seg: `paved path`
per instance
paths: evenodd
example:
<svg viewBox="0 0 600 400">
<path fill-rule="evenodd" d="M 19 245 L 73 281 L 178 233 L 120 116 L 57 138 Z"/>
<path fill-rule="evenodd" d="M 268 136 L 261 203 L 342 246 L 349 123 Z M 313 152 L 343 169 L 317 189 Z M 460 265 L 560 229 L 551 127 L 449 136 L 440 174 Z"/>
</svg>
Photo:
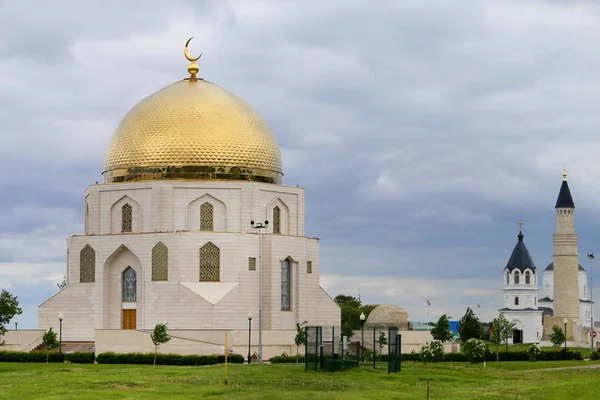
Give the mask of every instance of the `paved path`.
<svg viewBox="0 0 600 400">
<path fill-rule="evenodd" d="M 531 372 L 550 371 L 558 371 L 562 370 L 579 369 L 596 369 L 600 368 L 600 364 L 593 364 L 591 365 L 584 365 L 565 367 L 549 368 L 541 369 L 527 370 L 527 372 Z"/>
</svg>

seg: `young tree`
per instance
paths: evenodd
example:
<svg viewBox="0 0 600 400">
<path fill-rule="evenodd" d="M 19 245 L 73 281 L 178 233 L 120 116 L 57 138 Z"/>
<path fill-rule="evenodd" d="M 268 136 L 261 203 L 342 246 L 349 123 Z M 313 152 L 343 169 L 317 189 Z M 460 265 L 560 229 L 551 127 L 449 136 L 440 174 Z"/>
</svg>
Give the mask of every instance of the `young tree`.
<svg viewBox="0 0 600 400">
<path fill-rule="evenodd" d="M 378 339 L 377 338 L 377 342 L 379 345 L 380 351 L 380 355 L 382 352 L 382 350 L 385 344 L 386 346 L 387 342 L 388 344 L 387 339 L 385 332 L 381 331 Z"/>
<path fill-rule="evenodd" d="M 7 290 L 2 290 L 0 294 L 0 337 L 6 334 L 7 330 L 5 326 L 12 320 L 14 316 L 22 314 L 22 310 L 19 306 L 18 297 L 11 295 Z M 5 342 L 1 342 L 0 345 L 1 345 Z"/>
<path fill-rule="evenodd" d="M 43 341 L 46 346 L 47 364 L 49 363 L 49 351 L 58 347 L 59 347 L 59 341 L 58 343 L 56 332 L 53 331 L 52 327 L 50 327 L 47 332 L 43 335 Z"/>
<path fill-rule="evenodd" d="M 496 357 L 498 362 L 499 356 L 499 345 L 504 342 L 505 342 L 508 347 L 508 340 L 513 334 L 515 327 L 515 323 L 510 322 L 501 312 L 498 317 L 493 320 L 492 325 L 492 331 L 491 342 L 496 345 Z"/>
<path fill-rule="evenodd" d="M 461 319 L 458 326 L 458 330 L 461 341 L 463 343 L 472 338 L 480 339 L 482 334 L 482 327 L 480 321 L 474 313 L 472 309 L 468 307 L 465 314 Z"/>
<path fill-rule="evenodd" d="M 63 276 L 63 280 L 59 283 L 57 283 L 57 288 L 58 286 L 59 290 L 61 290 L 67 286 L 66 278 L 67 277 Z"/>
<path fill-rule="evenodd" d="M 307 336 L 306 331 L 304 328 L 304 322 L 303 324 L 297 323 L 297 333 L 295 337 L 295 343 L 297 347 L 297 364 L 299 361 L 299 346 L 304 345 L 306 345 L 307 340 Z"/>
<path fill-rule="evenodd" d="M 510 321 L 504 317 L 504 320 L 502 325 L 500 334 L 501 336 L 501 340 L 505 343 L 506 347 L 506 351 L 508 351 L 508 340 L 513 337 L 515 329 L 516 329 L 516 324 Z"/>
<path fill-rule="evenodd" d="M 151 333 L 151 338 L 155 347 L 154 366 L 156 365 L 157 353 L 158 346 L 165 343 L 169 342 L 171 339 L 167 332 L 168 328 L 166 323 L 157 323 L 152 334 Z"/>
<path fill-rule="evenodd" d="M 550 336 L 550 340 L 553 346 L 558 347 L 560 347 L 566 341 L 566 337 L 565 333 L 562 328 L 557 325 L 554 325 L 552 334 Z"/>
<path fill-rule="evenodd" d="M 435 327 L 431 330 L 431 334 L 435 340 L 441 341 L 443 343 L 452 340 L 453 336 L 452 332 L 450 330 L 449 317 L 444 313 L 439 319 Z"/>
</svg>

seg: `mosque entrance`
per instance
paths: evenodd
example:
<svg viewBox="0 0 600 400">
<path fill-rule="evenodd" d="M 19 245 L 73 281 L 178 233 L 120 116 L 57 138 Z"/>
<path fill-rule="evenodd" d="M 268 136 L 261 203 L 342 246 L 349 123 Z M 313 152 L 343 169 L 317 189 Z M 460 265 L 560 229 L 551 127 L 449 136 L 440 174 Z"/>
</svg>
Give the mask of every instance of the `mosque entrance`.
<svg viewBox="0 0 600 400">
<path fill-rule="evenodd" d="M 513 333 L 513 344 L 521 344 L 523 339 L 523 331 L 521 330 L 515 329 Z"/>
<path fill-rule="evenodd" d="M 123 315 L 122 317 L 123 325 L 123 329 L 135 330 L 136 328 L 136 310 L 134 309 L 131 309 L 127 310 L 122 310 Z"/>
</svg>

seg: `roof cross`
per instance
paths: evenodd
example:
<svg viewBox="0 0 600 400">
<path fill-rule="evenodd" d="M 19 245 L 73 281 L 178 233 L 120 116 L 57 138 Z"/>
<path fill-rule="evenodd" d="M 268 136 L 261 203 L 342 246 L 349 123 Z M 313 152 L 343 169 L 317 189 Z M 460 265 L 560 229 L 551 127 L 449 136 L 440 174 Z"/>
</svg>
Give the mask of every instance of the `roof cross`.
<svg viewBox="0 0 600 400">
<path fill-rule="evenodd" d="M 520 220 L 517 223 L 518 228 L 519 226 L 519 231 L 521 232 L 523 228 L 524 222 Z"/>
</svg>

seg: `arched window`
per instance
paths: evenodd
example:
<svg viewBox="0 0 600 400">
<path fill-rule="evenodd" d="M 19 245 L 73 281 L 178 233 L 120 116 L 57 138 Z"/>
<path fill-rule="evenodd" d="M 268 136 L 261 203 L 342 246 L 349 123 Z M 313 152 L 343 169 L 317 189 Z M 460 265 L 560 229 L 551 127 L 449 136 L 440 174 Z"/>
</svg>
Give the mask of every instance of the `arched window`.
<svg viewBox="0 0 600 400">
<path fill-rule="evenodd" d="M 152 281 L 168 281 L 168 249 L 162 242 L 158 242 L 152 249 Z"/>
<path fill-rule="evenodd" d="M 273 209 L 273 233 L 278 234 L 282 233 L 281 232 L 281 209 L 277 206 L 276 205 Z"/>
<path fill-rule="evenodd" d="M 205 202 L 200 207 L 200 231 L 213 231 L 214 227 L 214 208 L 211 203 Z"/>
<path fill-rule="evenodd" d="M 529 285 L 531 282 L 531 275 L 529 271 L 526 271 L 525 274 L 525 284 Z"/>
<path fill-rule="evenodd" d="M 129 266 L 123 271 L 123 285 L 122 302 L 136 302 L 137 288 L 137 276 L 135 270 Z"/>
<path fill-rule="evenodd" d="M 505 274 L 506 278 L 506 284 L 508 285 L 510 282 L 509 278 L 510 276 L 508 269 Z"/>
<path fill-rule="evenodd" d="M 126 204 L 122 206 L 122 227 L 121 231 L 124 232 L 132 232 L 132 208 L 130 204 L 126 202 Z"/>
<path fill-rule="evenodd" d="M 200 248 L 199 275 L 199 281 L 209 281 L 216 282 L 220 281 L 220 249 L 210 241 Z"/>
<path fill-rule="evenodd" d="M 514 284 L 519 284 L 519 271 L 515 271 L 514 274 Z"/>
<path fill-rule="evenodd" d="M 281 268 L 281 311 L 291 311 L 291 267 L 289 259 L 285 259 L 280 262 Z"/>
<path fill-rule="evenodd" d="M 95 282 L 95 250 L 88 244 L 80 251 L 80 282 Z"/>
</svg>

